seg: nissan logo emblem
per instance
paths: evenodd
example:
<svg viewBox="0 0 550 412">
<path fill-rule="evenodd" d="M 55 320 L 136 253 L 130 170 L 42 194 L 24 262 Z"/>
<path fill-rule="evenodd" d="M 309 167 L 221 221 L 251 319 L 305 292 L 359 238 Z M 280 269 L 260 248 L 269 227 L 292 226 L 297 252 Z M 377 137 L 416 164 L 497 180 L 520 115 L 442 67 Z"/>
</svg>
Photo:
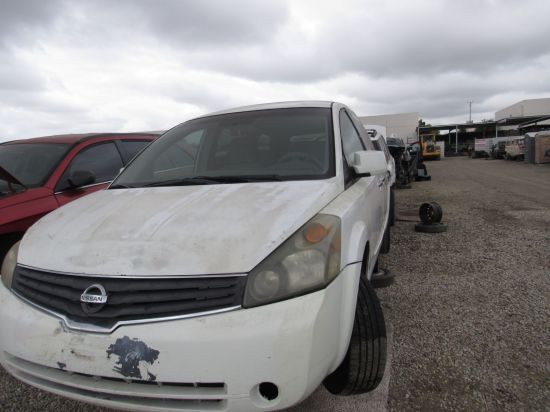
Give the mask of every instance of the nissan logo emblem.
<svg viewBox="0 0 550 412">
<path fill-rule="evenodd" d="M 102 285 L 98 284 L 93 284 L 84 290 L 80 297 L 81 307 L 85 314 L 92 314 L 97 312 L 102 309 L 107 302 L 108 296 L 105 289 Z"/>
</svg>

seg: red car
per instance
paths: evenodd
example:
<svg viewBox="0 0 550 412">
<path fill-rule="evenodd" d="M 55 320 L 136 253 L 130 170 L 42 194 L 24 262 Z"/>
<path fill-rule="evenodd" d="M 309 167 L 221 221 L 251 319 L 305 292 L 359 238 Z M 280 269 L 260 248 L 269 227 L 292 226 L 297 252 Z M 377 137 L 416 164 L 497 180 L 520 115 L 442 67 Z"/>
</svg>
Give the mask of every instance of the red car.
<svg viewBox="0 0 550 412">
<path fill-rule="evenodd" d="M 86 194 L 105 188 L 128 162 L 142 149 L 161 134 L 160 133 L 110 133 L 52 136 L 13 141 L 0 144 L 0 262 L 13 243 L 20 239 L 25 231 L 42 216 L 59 207 Z"/>
</svg>

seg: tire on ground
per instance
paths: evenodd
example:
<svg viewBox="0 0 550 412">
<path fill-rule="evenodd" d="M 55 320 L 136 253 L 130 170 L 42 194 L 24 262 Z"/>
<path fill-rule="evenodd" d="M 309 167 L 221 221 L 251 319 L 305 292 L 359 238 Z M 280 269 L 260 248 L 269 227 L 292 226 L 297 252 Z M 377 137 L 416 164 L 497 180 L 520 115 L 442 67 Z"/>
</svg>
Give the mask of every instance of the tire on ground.
<svg viewBox="0 0 550 412">
<path fill-rule="evenodd" d="M 382 379 L 386 363 L 386 330 L 384 318 L 380 303 L 372 287 L 365 276 L 361 276 L 360 281 L 353 330 L 348 350 L 344 359 L 337 369 L 324 380 L 324 385 L 331 394 L 342 395 L 350 395 L 368 392 L 376 388 Z"/>
<path fill-rule="evenodd" d="M 442 209 L 440 205 L 436 202 L 428 202 L 422 204 L 419 209 L 419 216 L 422 222 L 426 224 L 431 224 L 440 222 L 442 218 Z"/>
</svg>

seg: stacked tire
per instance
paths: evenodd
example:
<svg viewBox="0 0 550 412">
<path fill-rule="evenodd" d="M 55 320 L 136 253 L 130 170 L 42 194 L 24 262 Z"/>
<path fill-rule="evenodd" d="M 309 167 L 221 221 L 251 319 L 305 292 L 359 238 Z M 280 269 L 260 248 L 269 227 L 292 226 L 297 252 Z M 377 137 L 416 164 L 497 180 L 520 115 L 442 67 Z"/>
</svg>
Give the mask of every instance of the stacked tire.
<svg viewBox="0 0 550 412">
<path fill-rule="evenodd" d="M 447 226 L 441 222 L 443 214 L 441 206 L 436 202 L 428 202 L 422 204 L 419 209 L 419 216 L 422 222 L 415 225 L 415 231 L 425 233 L 439 233 L 447 231 Z"/>
</svg>

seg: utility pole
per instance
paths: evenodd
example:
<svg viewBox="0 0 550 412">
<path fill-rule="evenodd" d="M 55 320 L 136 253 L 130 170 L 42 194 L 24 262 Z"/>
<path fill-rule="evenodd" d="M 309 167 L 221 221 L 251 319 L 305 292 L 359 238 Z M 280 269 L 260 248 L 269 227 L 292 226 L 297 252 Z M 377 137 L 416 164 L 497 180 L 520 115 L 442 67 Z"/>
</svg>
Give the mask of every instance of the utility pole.
<svg viewBox="0 0 550 412">
<path fill-rule="evenodd" d="M 471 110 L 472 105 L 473 101 L 468 101 L 469 105 L 469 123 L 472 123 Z"/>
</svg>

